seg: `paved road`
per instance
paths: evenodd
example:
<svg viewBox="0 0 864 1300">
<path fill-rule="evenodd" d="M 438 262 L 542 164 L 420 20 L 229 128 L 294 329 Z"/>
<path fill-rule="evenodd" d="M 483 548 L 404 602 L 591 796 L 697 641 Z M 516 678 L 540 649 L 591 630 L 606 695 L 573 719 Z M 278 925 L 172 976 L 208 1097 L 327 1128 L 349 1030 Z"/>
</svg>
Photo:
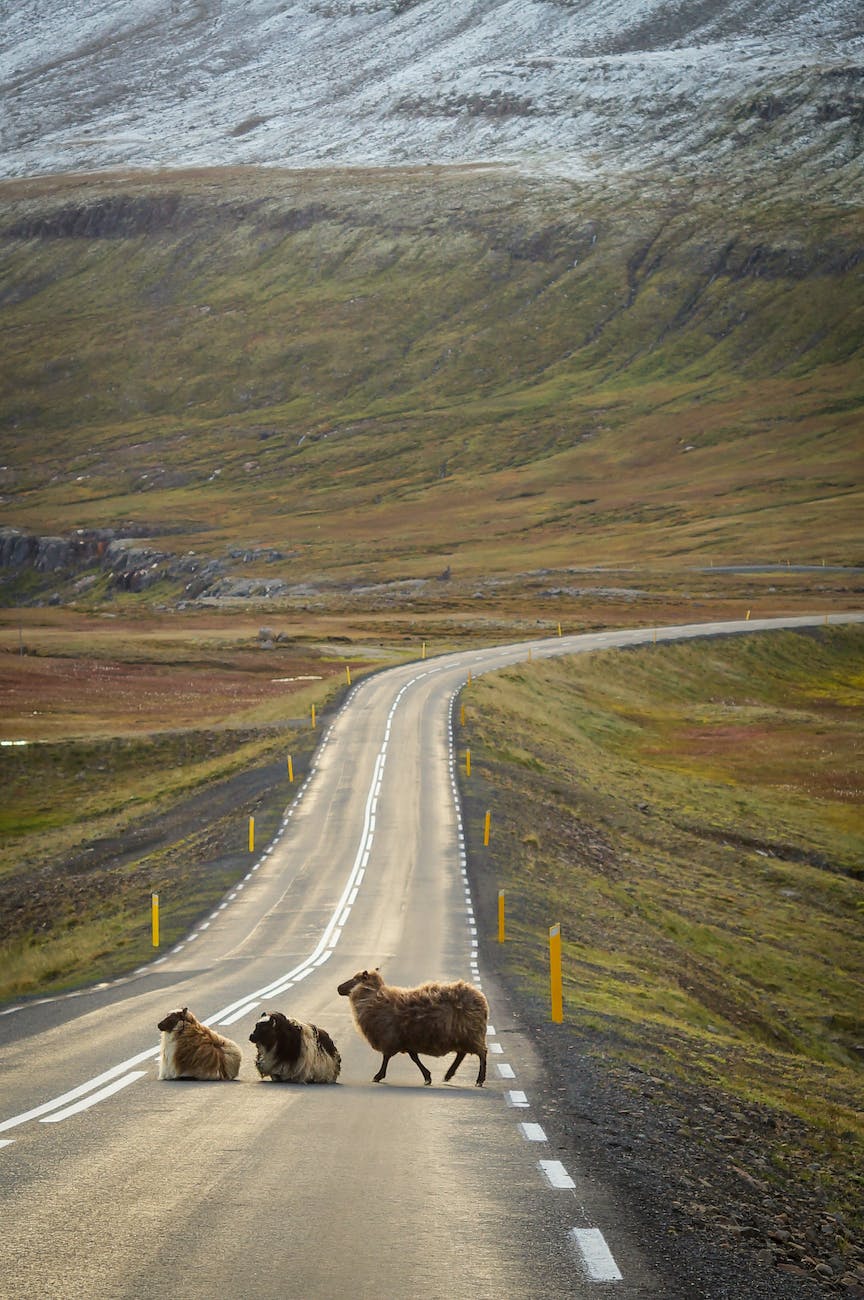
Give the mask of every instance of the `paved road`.
<svg viewBox="0 0 864 1300">
<path fill-rule="evenodd" d="M 464 853 L 451 736 L 452 700 L 466 677 L 525 659 L 653 640 L 821 623 L 821 617 L 595 634 L 462 653 L 390 670 L 357 686 L 322 741 L 311 775 L 286 815 L 282 833 L 230 895 L 185 943 L 123 983 L 8 1010 L 2 1017 L 0 1295 L 39 1297 L 261 1297 L 486 1300 L 593 1296 L 610 1284 L 621 1297 L 674 1296 L 675 1286 L 640 1235 L 637 1217 L 607 1189 L 563 1164 L 541 1128 L 546 1084 L 529 1043 L 511 1021 L 496 1020 L 496 990 L 480 967 Z M 379 963 L 391 984 L 465 977 L 482 984 L 492 1006 L 488 1087 L 473 1088 L 477 1060 L 468 1057 L 452 1084 L 442 1084 L 445 1061 L 432 1062 L 434 1083 L 428 1089 L 407 1057 L 392 1061 L 385 1085 L 370 1082 L 379 1060 L 356 1034 L 335 985 L 362 966 Z M 336 1087 L 307 1088 L 259 1082 L 247 1034 L 262 1010 L 278 1009 L 328 1028 L 343 1054 L 343 1076 Z M 242 1043 L 245 1058 L 239 1081 L 217 1085 L 156 1080 L 157 1020 L 180 1003 Z"/>
</svg>

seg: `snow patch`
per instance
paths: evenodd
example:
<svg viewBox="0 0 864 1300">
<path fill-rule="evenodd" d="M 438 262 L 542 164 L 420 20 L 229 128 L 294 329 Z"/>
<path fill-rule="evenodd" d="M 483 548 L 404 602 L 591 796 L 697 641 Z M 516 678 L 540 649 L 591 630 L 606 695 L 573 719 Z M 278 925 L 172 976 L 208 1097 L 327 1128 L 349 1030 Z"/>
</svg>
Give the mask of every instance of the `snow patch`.
<svg viewBox="0 0 864 1300">
<path fill-rule="evenodd" d="M 17 0 L 0 15 L 0 78 L 5 108 L 2 173 L 7 177 L 86 170 L 227 165 L 342 166 L 504 161 L 566 177 L 655 168 L 668 172 L 775 168 L 860 181 L 860 123 L 864 114 L 864 33 L 858 0 L 626 0 L 337 0 L 55 0 Z"/>
</svg>

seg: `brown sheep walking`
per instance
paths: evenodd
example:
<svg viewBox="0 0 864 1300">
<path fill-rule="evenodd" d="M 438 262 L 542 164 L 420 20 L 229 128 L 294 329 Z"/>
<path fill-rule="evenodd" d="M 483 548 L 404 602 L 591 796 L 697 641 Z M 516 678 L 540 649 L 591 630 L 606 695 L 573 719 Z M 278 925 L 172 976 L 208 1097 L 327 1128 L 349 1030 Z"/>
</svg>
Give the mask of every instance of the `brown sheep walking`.
<svg viewBox="0 0 864 1300">
<path fill-rule="evenodd" d="M 413 988 L 387 987 L 378 969 L 361 971 L 338 986 L 338 994 L 349 997 L 357 1029 L 374 1050 L 381 1052 L 383 1061 L 373 1081 L 384 1081 L 389 1060 L 397 1054 L 406 1052 L 422 1073 L 425 1085 L 430 1085 L 432 1077 L 417 1053 L 439 1057 L 455 1051 L 456 1056 L 445 1075 L 445 1082 L 450 1080 L 467 1054 L 476 1054 L 480 1060 L 476 1086 L 481 1088 L 486 1076 L 488 1003 L 480 991 L 464 981 L 449 983 L 430 982 Z"/>
</svg>

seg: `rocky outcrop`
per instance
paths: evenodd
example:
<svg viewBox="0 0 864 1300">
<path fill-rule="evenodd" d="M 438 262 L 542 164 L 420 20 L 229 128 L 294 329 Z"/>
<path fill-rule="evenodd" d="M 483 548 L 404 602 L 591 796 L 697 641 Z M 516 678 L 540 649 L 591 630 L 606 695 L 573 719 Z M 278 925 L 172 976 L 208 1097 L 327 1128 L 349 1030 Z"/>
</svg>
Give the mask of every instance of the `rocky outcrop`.
<svg viewBox="0 0 864 1300">
<path fill-rule="evenodd" d="M 110 195 L 87 205 L 71 204 L 62 207 L 47 215 L 36 215 L 24 218 L 10 226 L 5 232 L 9 237 L 26 239 L 41 238 L 84 238 L 89 239 L 124 238 L 161 233 L 167 229 L 181 229 L 190 221 L 189 213 L 182 211 L 179 197 L 171 194 L 162 195 L 157 199 L 121 195 Z"/>
<path fill-rule="evenodd" d="M 75 593 L 80 593 L 82 576 L 108 572 L 110 589 L 137 592 L 143 591 L 162 581 L 181 585 L 184 597 L 193 598 L 208 591 L 224 574 L 225 566 L 220 560 L 190 552 L 181 555 L 142 544 L 139 539 L 115 536 L 111 530 L 80 530 L 69 536 L 38 536 L 7 527 L 0 529 L 0 571 L 34 571 L 61 580 L 75 580 Z"/>
<path fill-rule="evenodd" d="M 104 553 L 111 534 L 106 531 L 80 530 L 68 537 L 60 536 L 39 536 L 25 533 L 13 528 L 0 528 L 0 569 L 15 569 L 32 568 L 41 573 L 70 573 L 96 563 Z"/>
</svg>

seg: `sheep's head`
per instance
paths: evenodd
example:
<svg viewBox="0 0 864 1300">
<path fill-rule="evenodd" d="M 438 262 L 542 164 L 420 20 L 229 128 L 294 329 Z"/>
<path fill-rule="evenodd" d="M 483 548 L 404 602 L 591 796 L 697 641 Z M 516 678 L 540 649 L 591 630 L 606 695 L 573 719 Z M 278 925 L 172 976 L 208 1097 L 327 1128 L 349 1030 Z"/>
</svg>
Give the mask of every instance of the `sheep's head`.
<svg viewBox="0 0 864 1300">
<path fill-rule="evenodd" d="M 249 1037 L 249 1041 L 269 1049 L 273 1047 L 289 1023 L 288 1019 L 282 1012 L 264 1012 L 259 1018 L 252 1032 Z"/>
<path fill-rule="evenodd" d="M 169 1033 L 173 1032 L 176 1028 L 186 1022 L 188 1015 L 188 1006 L 171 1011 L 158 1023 L 157 1027 L 160 1031 Z"/>
<path fill-rule="evenodd" d="M 355 988 L 360 987 L 372 989 L 380 989 L 384 982 L 378 967 L 374 971 L 362 970 L 338 986 L 337 991 L 341 996 L 349 996 Z"/>
<path fill-rule="evenodd" d="M 269 1054 L 275 1053 L 277 1059 L 286 1062 L 294 1062 L 298 1060 L 302 1050 L 303 1027 L 299 1022 L 278 1011 L 264 1013 L 256 1023 L 249 1040 L 257 1046 L 259 1063 Z"/>
</svg>

